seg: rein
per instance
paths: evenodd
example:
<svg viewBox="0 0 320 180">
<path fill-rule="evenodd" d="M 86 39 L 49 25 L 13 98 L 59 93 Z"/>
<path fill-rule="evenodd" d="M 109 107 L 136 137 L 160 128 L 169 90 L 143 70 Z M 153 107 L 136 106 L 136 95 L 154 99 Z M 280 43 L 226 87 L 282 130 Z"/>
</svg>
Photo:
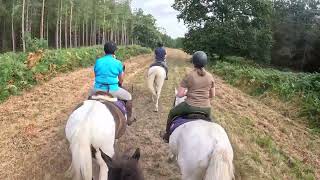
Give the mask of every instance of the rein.
<svg viewBox="0 0 320 180">
<path fill-rule="evenodd" d="M 177 96 L 175 96 L 173 104 L 173 107 L 175 107 L 175 103 L 176 103 Z"/>
</svg>

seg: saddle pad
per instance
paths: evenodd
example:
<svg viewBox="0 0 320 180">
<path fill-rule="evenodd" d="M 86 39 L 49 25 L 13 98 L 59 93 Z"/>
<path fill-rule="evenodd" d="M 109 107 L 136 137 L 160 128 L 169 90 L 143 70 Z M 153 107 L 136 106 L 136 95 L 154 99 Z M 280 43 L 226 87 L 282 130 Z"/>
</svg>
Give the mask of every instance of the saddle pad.
<svg viewBox="0 0 320 180">
<path fill-rule="evenodd" d="M 94 95 L 90 97 L 92 100 L 101 100 L 105 101 L 116 102 L 117 100 L 117 98 L 111 97 L 104 95 Z"/>
<path fill-rule="evenodd" d="M 200 119 L 188 119 L 181 117 L 177 117 L 171 124 L 169 134 L 170 136 L 174 131 L 175 129 L 184 124 L 190 122 L 195 121 Z"/>
<path fill-rule="evenodd" d="M 209 121 L 207 122 L 212 122 L 212 120 L 211 118 L 206 116 L 206 115 L 198 113 L 194 114 L 190 114 L 182 116 L 175 117 L 170 126 L 169 136 L 170 135 L 173 133 L 175 129 L 184 124 L 190 122 L 200 120 Z"/>
<path fill-rule="evenodd" d="M 103 103 L 109 109 L 113 116 L 115 121 L 116 127 L 116 134 L 115 132 L 116 139 L 119 139 L 125 132 L 127 125 L 127 121 L 125 116 L 121 110 L 113 102 L 103 101 L 105 102 L 100 102 Z"/>
</svg>

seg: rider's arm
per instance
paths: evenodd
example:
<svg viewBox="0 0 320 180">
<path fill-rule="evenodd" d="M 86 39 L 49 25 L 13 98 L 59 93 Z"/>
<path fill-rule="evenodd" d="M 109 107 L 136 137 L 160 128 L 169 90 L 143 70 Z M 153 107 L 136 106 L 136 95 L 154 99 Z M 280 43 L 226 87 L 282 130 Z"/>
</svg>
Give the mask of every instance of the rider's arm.
<svg viewBox="0 0 320 180">
<path fill-rule="evenodd" d="M 167 59 L 167 50 L 165 48 L 165 59 Z"/>
<path fill-rule="evenodd" d="M 212 85 L 211 89 L 210 87 L 209 98 L 213 99 L 212 98 L 216 96 L 215 91 L 215 84 L 213 80 Z"/>
<path fill-rule="evenodd" d="M 177 97 L 181 98 L 185 96 L 186 96 L 186 91 L 187 93 L 186 89 L 187 90 L 186 88 L 180 86 L 178 89 Z"/>
<path fill-rule="evenodd" d="M 190 84 L 189 75 L 186 75 L 183 79 L 180 84 L 180 87 L 178 88 L 177 97 L 181 97 L 179 98 L 186 96 L 187 92 L 187 90 L 190 86 Z"/>
<path fill-rule="evenodd" d="M 118 74 L 119 83 L 120 87 L 123 83 L 125 74 L 125 65 L 121 64 L 119 66 L 119 76 Z"/>
<path fill-rule="evenodd" d="M 119 84 L 122 84 L 124 80 L 124 72 L 122 73 L 118 76 L 119 82 Z"/>
</svg>

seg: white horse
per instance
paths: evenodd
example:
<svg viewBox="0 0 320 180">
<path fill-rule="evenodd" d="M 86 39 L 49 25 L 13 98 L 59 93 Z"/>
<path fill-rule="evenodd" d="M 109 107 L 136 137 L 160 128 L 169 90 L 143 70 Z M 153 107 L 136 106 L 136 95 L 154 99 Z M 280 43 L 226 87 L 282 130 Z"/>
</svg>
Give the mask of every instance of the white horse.
<svg viewBox="0 0 320 180">
<path fill-rule="evenodd" d="M 198 120 L 196 121 L 192 121 L 184 124 L 175 129 L 171 135 L 169 141 L 169 146 L 171 151 L 176 158 L 182 174 L 182 180 L 229 180 L 234 179 L 233 154 L 233 150 L 226 132 L 221 126 L 215 123 L 202 120 Z M 175 107 L 186 99 L 176 97 Z"/>
<path fill-rule="evenodd" d="M 153 67 L 149 68 L 147 76 L 148 80 L 147 81 L 149 90 L 150 90 L 152 94 L 152 99 L 154 103 L 155 100 L 155 112 L 158 112 L 158 108 L 159 100 L 162 88 L 165 80 L 166 74 L 166 72 L 164 68 L 160 66 L 151 66 Z"/>
<path fill-rule="evenodd" d="M 91 100 L 87 100 L 71 114 L 67 122 L 65 130 L 66 136 L 70 144 L 70 148 L 72 155 L 72 163 L 69 170 L 72 171 L 74 179 L 78 180 L 82 179 L 87 180 L 92 180 L 93 175 L 92 170 L 92 155 L 94 155 L 100 170 L 98 176 L 100 180 L 112 180 L 115 173 L 120 172 L 119 169 L 115 172 L 113 172 L 112 166 L 110 159 L 104 157 L 113 157 L 115 153 L 114 149 L 116 125 L 113 117 L 110 111 L 106 107 L 105 105 L 98 101 Z M 134 169 L 129 171 L 136 174 L 137 174 Z M 134 159 L 138 161 L 139 157 Z M 132 163 L 126 161 L 123 163 Z M 91 153 L 93 149 L 94 154 Z"/>
</svg>

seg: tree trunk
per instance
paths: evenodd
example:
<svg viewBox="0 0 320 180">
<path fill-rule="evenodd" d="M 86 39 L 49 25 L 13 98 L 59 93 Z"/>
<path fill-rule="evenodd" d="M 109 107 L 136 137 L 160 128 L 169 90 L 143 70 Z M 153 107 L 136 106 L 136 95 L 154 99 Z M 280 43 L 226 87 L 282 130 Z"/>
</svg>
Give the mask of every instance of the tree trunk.
<svg viewBox="0 0 320 180">
<path fill-rule="evenodd" d="M 49 46 L 49 24 L 47 19 L 46 28 L 46 38 L 45 38 L 47 42 L 48 48 Z"/>
<path fill-rule="evenodd" d="M 111 41 L 115 40 L 113 38 L 113 31 L 111 26 L 110 39 Z"/>
<path fill-rule="evenodd" d="M 70 20 L 69 24 L 70 22 L 69 29 L 69 39 L 70 45 L 69 45 L 71 49 L 72 47 L 72 19 L 73 13 L 72 15 L 73 11 L 73 4 L 72 0 L 70 0 L 71 7 L 70 8 Z"/>
<path fill-rule="evenodd" d="M 104 12 L 104 16 L 103 27 L 103 33 L 102 37 L 103 36 L 102 42 L 104 45 L 106 41 L 105 34 L 106 29 L 105 31 L 106 18 L 106 14 Z M 104 0 L 104 5 L 106 5 L 106 0 Z"/>
<path fill-rule="evenodd" d="M 77 44 L 77 37 L 78 33 L 77 35 L 78 31 L 77 21 L 75 21 L 74 32 L 74 47 L 75 47 L 79 46 Z"/>
<path fill-rule="evenodd" d="M 122 45 L 125 45 L 124 30 L 124 23 L 122 20 L 122 26 L 121 30 L 122 28 L 121 33 L 121 41 Z"/>
<path fill-rule="evenodd" d="M 29 1 L 28 0 L 25 2 L 26 8 L 26 17 L 25 20 L 26 18 L 25 23 L 25 31 L 28 32 L 29 32 Z"/>
<path fill-rule="evenodd" d="M 24 17 L 25 11 L 25 0 L 23 0 L 22 15 L 22 21 L 21 25 L 22 29 L 22 36 L 23 48 L 23 52 L 26 52 L 26 48 L 25 45 L 26 47 L 25 42 L 25 28 L 24 25 L 25 27 L 24 20 L 25 15 Z"/>
<path fill-rule="evenodd" d="M 59 47 L 61 50 L 62 46 L 62 13 L 63 15 L 62 10 L 62 0 L 60 0 L 60 11 L 59 15 L 60 13 L 59 18 Z"/>
<path fill-rule="evenodd" d="M 56 49 L 60 48 L 59 47 L 59 20 L 60 16 L 59 18 L 59 13 L 58 11 L 58 15 L 56 23 L 56 33 L 55 35 Z"/>
<path fill-rule="evenodd" d="M 94 42 L 94 45 L 98 44 L 97 43 L 97 28 L 96 25 L 97 25 L 96 21 L 97 23 L 96 18 L 96 12 L 95 14 L 94 25 L 93 36 L 94 40 L 93 38 Z"/>
<path fill-rule="evenodd" d="M 98 39 L 97 43 L 100 44 L 101 42 L 101 30 L 99 25 L 98 30 Z"/>
<path fill-rule="evenodd" d="M 15 8 L 14 0 L 13 1 L 12 11 L 11 18 L 11 23 L 12 37 L 12 51 L 15 52 L 15 38 L 14 23 L 14 6 Z"/>
<path fill-rule="evenodd" d="M 93 23 L 94 22 L 90 21 L 90 27 L 91 25 L 90 30 L 90 46 L 94 45 L 93 44 Z"/>
<path fill-rule="evenodd" d="M 66 9 L 65 16 L 65 24 L 64 22 L 65 28 L 64 33 L 65 39 L 65 43 L 64 41 L 65 45 L 65 48 L 68 48 L 68 24 L 67 19 L 68 19 L 67 15 L 67 11 Z"/>
<path fill-rule="evenodd" d="M 60 5 L 59 3 L 57 10 L 57 15 L 56 26 L 55 39 L 56 49 L 60 48 L 59 47 L 59 29 L 60 15 Z M 60 1 L 59 2 L 60 4 Z"/>
<path fill-rule="evenodd" d="M 43 39 L 44 33 L 44 16 L 45 4 L 45 0 L 43 0 L 42 3 L 41 19 L 40 30 L 40 39 Z"/>
<path fill-rule="evenodd" d="M 89 42 L 89 31 L 88 24 L 88 20 L 86 20 L 86 44 L 84 45 L 88 46 Z"/>
<path fill-rule="evenodd" d="M 85 44 L 85 23 L 83 19 L 82 24 L 82 46 L 86 45 Z"/>
</svg>

